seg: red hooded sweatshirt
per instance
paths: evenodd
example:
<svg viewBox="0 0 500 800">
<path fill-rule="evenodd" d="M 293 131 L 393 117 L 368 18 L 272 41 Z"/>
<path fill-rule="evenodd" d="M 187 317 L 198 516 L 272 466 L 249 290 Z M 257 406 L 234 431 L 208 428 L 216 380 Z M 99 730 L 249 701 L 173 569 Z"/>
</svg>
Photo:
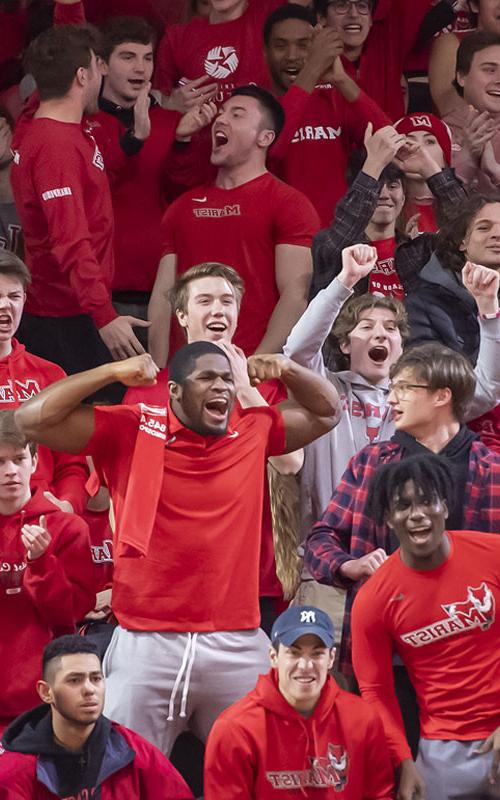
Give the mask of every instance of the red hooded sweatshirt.
<svg viewBox="0 0 500 800">
<path fill-rule="evenodd" d="M 40 701 L 34 687 L 40 674 L 40 663 L 43 648 L 53 637 L 75 632 L 75 623 L 95 606 L 93 574 L 88 527 L 79 517 L 59 511 L 44 497 L 41 490 L 37 489 L 27 504 L 12 516 L 0 515 L 0 684 L 2 688 L 0 699 L 0 729 L 9 721 Z M 41 514 L 46 515 L 46 524 L 52 539 L 46 553 L 32 561 L 27 561 L 25 549 L 21 539 L 21 529 L 24 524 L 38 524 Z"/>
<path fill-rule="evenodd" d="M 12 338 L 12 352 L 0 361 L 0 410 L 18 407 L 24 402 L 40 392 L 49 385 L 66 377 L 66 373 L 58 365 L 27 352 L 24 346 Z M 70 501 L 76 514 L 82 513 L 88 497 L 84 487 L 89 476 L 85 457 L 81 456 L 54 452 L 43 446 L 38 446 L 38 465 L 32 480 L 32 487 L 42 486 L 44 490 L 49 489 L 57 498 Z"/>
<path fill-rule="evenodd" d="M 223 712 L 214 724 L 208 739 L 205 757 L 205 800 L 288 800 L 304 798 L 346 800 L 391 800 L 394 795 L 394 781 L 388 749 L 380 720 L 360 698 L 342 690 L 330 676 L 327 680 L 313 714 L 307 719 L 294 710 L 279 691 L 276 669 L 260 677 L 255 690 Z"/>
</svg>

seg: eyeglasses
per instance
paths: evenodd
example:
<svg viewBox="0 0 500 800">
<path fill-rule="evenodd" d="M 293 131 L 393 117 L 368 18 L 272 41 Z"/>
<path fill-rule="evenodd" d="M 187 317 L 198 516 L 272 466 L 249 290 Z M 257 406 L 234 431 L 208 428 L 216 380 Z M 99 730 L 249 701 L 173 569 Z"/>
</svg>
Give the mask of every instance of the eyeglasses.
<svg viewBox="0 0 500 800">
<path fill-rule="evenodd" d="M 403 399 L 407 394 L 410 389 L 420 389 L 418 388 L 430 389 L 429 385 L 417 384 L 413 384 L 402 381 L 399 381 L 395 383 L 389 383 L 389 392 L 395 394 L 399 399 Z"/>
<path fill-rule="evenodd" d="M 368 15 L 372 9 L 372 4 L 371 0 L 331 0 L 327 5 L 328 7 L 332 7 L 337 14 L 342 15 L 347 14 L 351 7 L 355 6 L 359 14 L 364 15 Z"/>
</svg>

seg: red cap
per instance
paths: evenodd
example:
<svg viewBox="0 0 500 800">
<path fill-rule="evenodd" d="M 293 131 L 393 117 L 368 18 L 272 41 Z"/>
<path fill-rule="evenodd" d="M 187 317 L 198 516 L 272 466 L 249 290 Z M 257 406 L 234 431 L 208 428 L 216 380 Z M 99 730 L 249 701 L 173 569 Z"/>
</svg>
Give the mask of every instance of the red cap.
<svg viewBox="0 0 500 800">
<path fill-rule="evenodd" d="M 394 125 L 395 129 L 400 133 L 406 135 L 415 131 L 425 131 L 433 134 L 436 138 L 443 152 L 444 158 L 447 165 L 451 166 L 452 136 L 450 128 L 440 119 L 433 114 L 421 113 L 415 113 L 407 115 L 399 120 Z"/>
</svg>

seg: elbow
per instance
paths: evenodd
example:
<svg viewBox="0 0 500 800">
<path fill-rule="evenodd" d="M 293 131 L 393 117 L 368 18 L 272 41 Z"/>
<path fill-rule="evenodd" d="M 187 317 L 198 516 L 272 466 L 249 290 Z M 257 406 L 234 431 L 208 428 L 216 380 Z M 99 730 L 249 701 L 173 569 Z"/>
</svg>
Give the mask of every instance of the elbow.
<svg viewBox="0 0 500 800">
<path fill-rule="evenodd" d="M 30 404 L 29 401 L 24 404 L 15 410 L 14 415 L 15 424 L 18 430 L 29 440 L 36 441 L 36 435 L 38 430 L 36 425 L 34 423 L 33 415 L 30 408 Z"/>
</svg>

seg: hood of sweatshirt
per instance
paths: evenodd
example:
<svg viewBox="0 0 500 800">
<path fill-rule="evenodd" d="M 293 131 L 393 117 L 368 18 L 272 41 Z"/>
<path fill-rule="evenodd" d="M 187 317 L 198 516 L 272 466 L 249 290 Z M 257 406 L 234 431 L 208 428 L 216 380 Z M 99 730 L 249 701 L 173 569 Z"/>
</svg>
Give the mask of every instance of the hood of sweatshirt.
<svg viewBox="0 0 500 800">
<path fill-rule="evenodd" d="M 332 706 L 341 689 L 329 675 L 323 687 L 318 703 L 309 717 L 304 717 L 291 706 L 280 692 L 279 687 L 277 669 L 272 669 L 268 674 L 259 676 L 255 689 L 249 694 L 249 698 L 274 714 L 289 720 L 294 721 L 298 724 L 303 724 L 307 721 L 319 722 L 329 717 L 332 711 Z"/>
<path fill-rule="evenodd" d="M 36 487 L 33 491 L 31 498 L 22 508 L 10 515 L 0 515 L 0 531 L 8 527 L 18 527 L 25 524 L 37 524 L 41 515 L 52 514 L 56 512 L 61 513 L 55 505 L 44 497 L 43 490 L 41 487 Z"/>
</svg>

